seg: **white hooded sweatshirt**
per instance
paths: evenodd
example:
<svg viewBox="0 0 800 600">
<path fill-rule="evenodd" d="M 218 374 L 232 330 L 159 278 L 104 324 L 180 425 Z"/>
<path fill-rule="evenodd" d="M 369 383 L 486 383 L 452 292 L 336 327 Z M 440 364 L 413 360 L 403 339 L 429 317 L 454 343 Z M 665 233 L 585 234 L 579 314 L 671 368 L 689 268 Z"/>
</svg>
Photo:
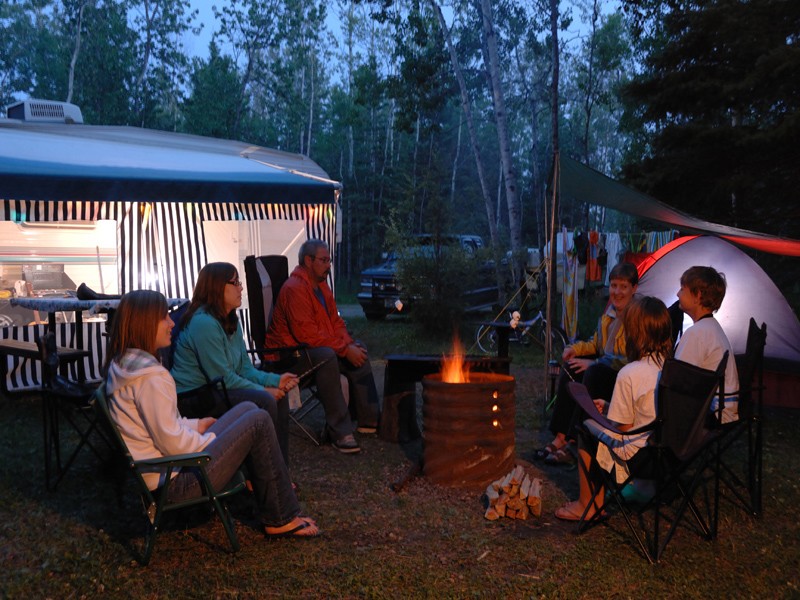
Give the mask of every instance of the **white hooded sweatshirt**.
<svg viewBox="0 0 800 600">
<path fill-rule="evenodd" d="M 201 451 L 216 437 L 212 432 L 198 433 L 198 419 L 188 419 L 180 416 L 177 407 L 177 398 L 175 382 L 167 370 L 149 353 L 136 349 L 131 349 L 124 354 L 121 360 L 111 362 L 106 382 L 106 392 L 109 398 L 109 411 L 134 459 L 139 460 Z M 144 473 L 145 484 L 152 490 L 163 484 L 164 474 L 155 473 Z"/>
</svg>

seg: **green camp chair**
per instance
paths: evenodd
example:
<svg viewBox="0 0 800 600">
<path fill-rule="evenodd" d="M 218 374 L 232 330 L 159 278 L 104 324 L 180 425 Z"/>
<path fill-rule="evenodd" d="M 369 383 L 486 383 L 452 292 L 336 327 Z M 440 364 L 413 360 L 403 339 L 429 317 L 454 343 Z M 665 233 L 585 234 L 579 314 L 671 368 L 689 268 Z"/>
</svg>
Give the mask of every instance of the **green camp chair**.
<svg viewBox="0 0 800 600">
<path fill-rule="evenodd" d="M 110 415 L 104 385 L 101 385 L 95 396 L 95 406 L 100 419 L 107 427 L 135 480 L 141 497 L 147 522 L 144 551 L 140 554 L 133 552 L 140 564 L 147 565 L 151 558 L 156 537 L 161 526 L 163 517 L 166 512 L 208 502 L 220 518 L 234 552 L 238 551 L 240 547 L 232 519 L 225 503 L 226 498 L 246 488 L 244 476 L 239 472 L 224 490 L 216 491 L 210 483 L 205 466 L 210 461 L 210 455 L 204 452 L 176 455 L 138 461 L 133 458 Z M 197 469 L 205 491 L 204 495 L 178 502 L 170 503 L 167 498 L 172 475 L 176 470 L 185 467 Z M 142 474 L 145 470 L 149 472 L 156 470 L 165 473 L 165 484 L 154 492 L 148 489 Z"/>
</svg>

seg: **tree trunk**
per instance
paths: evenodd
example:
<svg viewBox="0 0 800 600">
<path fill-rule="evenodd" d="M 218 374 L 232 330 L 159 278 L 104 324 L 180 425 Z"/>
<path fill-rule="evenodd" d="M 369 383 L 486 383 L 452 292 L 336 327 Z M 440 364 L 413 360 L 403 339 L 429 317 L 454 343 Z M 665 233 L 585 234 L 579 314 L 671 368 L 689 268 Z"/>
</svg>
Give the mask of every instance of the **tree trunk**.
<svg viewBox="0 0 800 600">
<path fill-rule="evenodd" d="M 559 168 L 559 138 L 558 125 L 559 121 L 558 106 L 559 58 L 558 35 L 558 8 L 559 0 L 550 0 L 550 18 L 553 61 L 551 91 L 552 133 L 553 158 L 552 203 L 550 212 L 549 237 L 550 244 L 548 261 L 546 341 L 545 346 L 545 378 L 547 374 L 548 362 L 552 357 L 552 346 L 551 333 L 553 318 L 553 299 L 555 286 L 555 277 L 556 239 L 555 235 L 557 219 L 559 182 L 560 175 Z"/>
<path fill-rule="evenodd" d="M 68 93 L 66 99 L 66 103 L 71 103 L 74 89 L 74 78 L 76 65 L 80 52 L 82 32 L 82 21 L 85 8 L 88 2 L 83 2 L 80 6 L 78 13 L 78 18 L 76 26 L 75 43 L 70 63 L 68 78 Z"/>
<path fill-rule="evenodd" d="M 510 143 L 503 89 L 502 84 L 496 36 L 493 24 L 490 0 L 481 0 L 479 5 L 482 21 L 482 29 L 489 60 L 487 67 L 491 83 L 500 154 L 503 167 L 512 255 L 514 259 L 513 271 L 515 283 L 519 281 L 524 268 L 522 253 L 522 243 L 517 183 Z"/>
<path fill-rule="evenodd" d="M 487 183 L 480 150 L 477 139 L 477 133 L 474 122 L 466 83 L 450 33 L 441 10 L 436 0 L 429 1 L 437 16 L 450 56 L 453 68 L 460 90 L 462 111 L 466 120 L 471 144 L 476 166 L 476 170 L 487 213 L 487 220 L 490 234 L 491 244 L 495 249 L 500 245 L 495 220 L 493 202 Z M 498 270 L 498 281 L 500 276 Z"/>
<path fill-rule="evenodd" d="M 450 193 L 450 205 L 454 207 L 455 199 L 456 179 L 458 162 L 460 155 L 461 137 L 463 122 L 463 112 L 459 112 L 459 122 L 457 134 L 457 138 L 451 178 Z"/>
</svg>

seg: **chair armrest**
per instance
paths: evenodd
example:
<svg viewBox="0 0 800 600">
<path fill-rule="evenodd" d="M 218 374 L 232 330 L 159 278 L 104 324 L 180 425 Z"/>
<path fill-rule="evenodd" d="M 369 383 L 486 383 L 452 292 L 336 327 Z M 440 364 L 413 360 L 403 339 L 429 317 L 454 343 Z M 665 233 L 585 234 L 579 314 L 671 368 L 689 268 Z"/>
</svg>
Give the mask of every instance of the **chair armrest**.
<svg viewBox="0 0 800 600">
<path fill-rule="evenodd" d="M 177 455 L 173 455 L 156 458 L 138 460 L 133 462 L 135 466 L 165 467 L 174 466 L 180 467 L 187 466 L 195 466 L 209 462 L 211 458 L 210 454 L 203 452 L 196 452 Z"/>
<path fill-rule="evenodd" d="M 568 389 L 574 400 L 586 414 L 600 426 L 616 434 L 623 435 L 634 435 L 640 433 L 654 430 L 656 421 L 650 423 L 639 428 L 623 431 L 619 429 L 618 424 L 610 420 L 598 410 L 585 385 L 577 382 L 569 382 Z"/>
</svg>

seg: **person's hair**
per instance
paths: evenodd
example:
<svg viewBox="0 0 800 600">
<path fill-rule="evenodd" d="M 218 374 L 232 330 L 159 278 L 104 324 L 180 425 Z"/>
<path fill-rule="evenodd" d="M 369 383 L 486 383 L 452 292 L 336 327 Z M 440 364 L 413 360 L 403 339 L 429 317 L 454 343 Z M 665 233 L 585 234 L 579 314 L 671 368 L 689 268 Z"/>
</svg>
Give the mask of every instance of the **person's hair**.
<svg viewBox="0 0 800 600">
<path fill-rule="evenodd" d="M 626 355 L 629 362 L 635 361 L 649 355 L 653 357 L 659 365 L 663 365 L 664 359 L 670 355 L 672 348 L 672 327 L 670 315 L 664 303 L 658 298 L 648 296 L 635 299 L 627 306 L 623 320 L 626 346 Z"/>
<path fill-rule="evenodd" d="M 306 256 L 315 257 L 319 249 L 323 248 L 327 250 L 329 245 L 325 241 L 317 239 L 310 239 L 301 244 L 298 254 L 298 261 L 300 266 L 305 266 L 304 259 Z"/>
<path fill-rule="evenodd" d="M 111 323 L 106 359 L 104 367 L 106 372 L 111 362 L 120 358 L 130 349 L 140 349 L 157 357 L 156 340 L 159 322 L 164 319 L 168 311 L 168 306 L 165 297 L 160 292 L 149 290 L 136 290 L 127 293 L 122 296 Z"/>
<path fill-rule="evenodd" d="M 225 296 L 225 287 L 230 281 L 238 276 L 238 271 L 234 265 L 224 262 L 213 262 L 205 265 L 199 272 L 190 305 L 185 314 L 181 323 L 182 328 L 187 327 L 196 311 L 202 307 L 211 315 L 218 320 L 227 334 L 231 335 L 236 331 L 238 321 L 235 309 L 226 313 L 224 300 Z"/>
<path fill-rule="evenodd" d="M 609 274 L 609 281 L 616 279 L 620 279 L 628 281 L 633 286 L 637 286 L 639 279 L 638 270 L 634 264 L 627 262 L 622 262 L 616 264 L 611 270 Z"/>
<path fill-rule="evenodd" d="M 686 286 L 693 295 L 699 295 L 701 306 L 715 313 L 720 308 L 726 292 L 726 280 L 724 274 L 715 270 L 714 268 L 706 266 L 693 266 L 684 272 L 681 277 L 680 282 L 681 286 Z"/>
</svg>

